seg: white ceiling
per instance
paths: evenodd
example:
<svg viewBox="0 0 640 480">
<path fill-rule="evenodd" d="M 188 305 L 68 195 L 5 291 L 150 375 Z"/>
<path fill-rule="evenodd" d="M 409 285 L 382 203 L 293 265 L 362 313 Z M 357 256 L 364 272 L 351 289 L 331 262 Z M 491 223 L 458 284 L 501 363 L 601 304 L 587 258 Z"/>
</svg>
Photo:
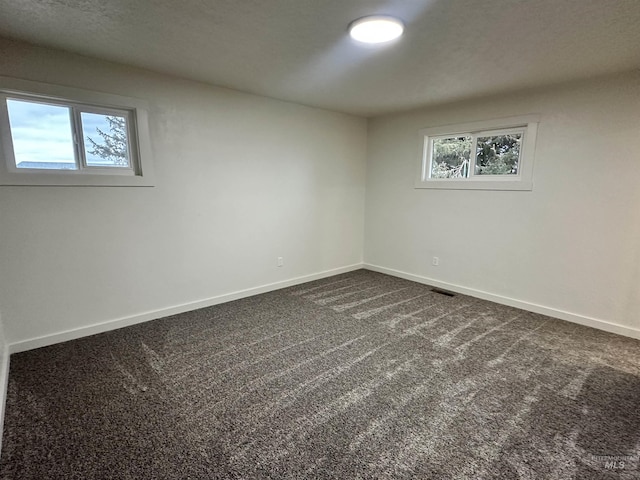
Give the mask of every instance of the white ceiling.
<svg viewBox="0 0 640 480">
<path fill-rule="evenodd" d="M 267 96 L 319 107 L 367 116 L 564 81 L 611 72 L 640 68 L 640 0 L 123 0 L 0 0 L 0 35 Z M 360 46 L 348 38 L 347 27 L 352 20 L 368 14 L 392 14 L 406 21 L 405 35 L 393 44 L 377 48 Z"/>
</svg>

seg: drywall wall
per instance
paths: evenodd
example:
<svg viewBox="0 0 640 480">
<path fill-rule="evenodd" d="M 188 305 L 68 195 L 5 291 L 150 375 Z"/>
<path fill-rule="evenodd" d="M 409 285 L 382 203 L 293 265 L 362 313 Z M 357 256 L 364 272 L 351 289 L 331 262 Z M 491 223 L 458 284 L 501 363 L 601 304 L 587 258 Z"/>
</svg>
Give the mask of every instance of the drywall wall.
<svg viewBox="0 0 640 480">
<path fill-rule="evenodd" d="M 0 75 L 75 87 L 139 98 L 148 102 L 156 186 L 152 188 L 119 187 L 0 187 L 0 297 L 8 342 L 14 344 L 114 320 L 162 310 L 235 292 L 362 263 L 366 120 L 196 83 L 7 40 L 0 40 Z M 276 267 L 276 257 L 284 257 L 284 267 Z"/>
<path fill-rule="evenodd" d="M 376 118 L 369 122 L 365 235 L 365 263 L 381 267 L 385 271 L 447 284 L 481 296 L 518 305 L 533 304 L 566 318 L 637 336 L 640 328 L 640 74 L 631 73 L 546 89 Z M 429 190 L 412 188 L 420 149 L 418 131 L 422 128 L 519 115 L 540 114 L 532 191 Z M 439 266 L 431 266 L 433 255 L 439 257 Z M 612 328 L 600 322 L 610 322 L 624 328 Z"/>
</svg>

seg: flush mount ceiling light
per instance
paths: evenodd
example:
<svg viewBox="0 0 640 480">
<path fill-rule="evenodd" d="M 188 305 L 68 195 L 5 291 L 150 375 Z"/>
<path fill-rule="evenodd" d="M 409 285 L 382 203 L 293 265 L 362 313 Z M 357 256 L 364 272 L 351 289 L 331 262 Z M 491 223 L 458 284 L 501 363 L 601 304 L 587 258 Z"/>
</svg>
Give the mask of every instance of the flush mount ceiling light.
<svg viewBox="0 0 640 480">
<path fill-rule="evenodd" d="M 352 38 L 360 42 L 374 44 L 389 42 L 401 36 L 404 30 L 404 25 L 399 19 L 388 16 L 376 15 L 361 18 L 352 22 L 349 26 L 349 33 Z"/>
</svg>

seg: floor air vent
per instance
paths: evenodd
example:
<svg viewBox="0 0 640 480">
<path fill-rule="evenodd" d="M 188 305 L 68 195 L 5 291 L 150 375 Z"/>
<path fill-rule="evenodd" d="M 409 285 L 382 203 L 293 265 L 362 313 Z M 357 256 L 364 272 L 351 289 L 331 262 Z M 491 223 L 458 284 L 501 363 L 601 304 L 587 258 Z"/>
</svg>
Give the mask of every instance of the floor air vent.
<svg viewBox="0 0 640 480">
<path fill-rule="evenodd" d="M 431 291 L 435 293 L 450 297 L 454 297 L 456 294 L 453 292 L 445 290 L 438 288 L 432 288 Z"/>
</svg>

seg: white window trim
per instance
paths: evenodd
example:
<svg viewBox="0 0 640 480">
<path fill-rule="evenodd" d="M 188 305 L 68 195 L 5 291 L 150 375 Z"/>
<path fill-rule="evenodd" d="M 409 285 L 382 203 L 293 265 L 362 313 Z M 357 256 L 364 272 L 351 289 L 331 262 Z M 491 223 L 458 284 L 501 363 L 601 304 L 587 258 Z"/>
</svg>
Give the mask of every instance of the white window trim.
<svg viewBox="0 0 640 480">
<path fill-rule="evenodd" d="M 127 97 L 26 80 L 0 76 L 0 144 L 0 186 L 154 186 L 151 146 L 148 122 L 148 104 L 143 100 Z M 32 96 L 34 101 L 48 101 L 74 107 L 89 112 L 94 109 L 102 113 L 111 110 L 120 115 L 124 113 L 130 116 L 129 126 L 131 161 L 132 169 L 126 168 L 84 166 L 78 170 L 17 169 L 15 164 L 12 140 L 5 97 L 6 95 L 27 100 Z"/>
<path fill-rule="evenodd" d="M 415 188 L 438 189 L 493 190 L 533 190 L 533 168 L 537 130 L 540 115 L 525 115 L 484 121 L 427 128 L 420 130 L 419 135 L 421 147 L 417 165 Z M 430 153 L 433 138 L 454 136 L 460 134 L 472 134 L 473 139 L 490 132 L 494 135 L 496 131 L 511 132 L 525 132 L 521 152 L 517 175 L 474 175 L 464 179 L 441 179 L 429 178 L 430 168 Z M 475 167 L 475 155 L 472 154 L 469 168 L 472 172 Z"/>
</svg>

